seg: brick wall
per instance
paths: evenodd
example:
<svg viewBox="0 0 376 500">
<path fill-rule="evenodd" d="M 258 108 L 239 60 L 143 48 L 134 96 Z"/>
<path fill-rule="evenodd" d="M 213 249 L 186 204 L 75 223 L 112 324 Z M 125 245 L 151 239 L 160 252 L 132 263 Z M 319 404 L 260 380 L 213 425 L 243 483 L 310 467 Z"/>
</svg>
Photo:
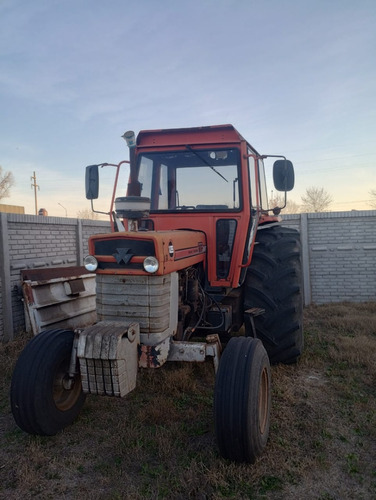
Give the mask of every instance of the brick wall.
<svg viewBox="0 0 376 500">
<path fill-rule="evenodd" d="M 82 226 L 82 230 L 83 252 L 83 257 L 88 255 L 88 241 L 89 237 L 95 234 L 104 233 L 110 232 L 110 228 L 109 224 L 104 225 L 103 222 L 101 226 L 98 225 L 98 221 L 85 220 Z"/>
<path fill-rule="evenodd" d="M 313 302 L 317 304 L 344 301 L 358 302 L 376 300 L 376 211 L 356 211 L 352 212 L 340 212 L 313 214 L 288 215 L 284 217 L 285 223 L 300 228 L 303 251 L 303 268 L 305 280 L 304 284 L 306 299 L 306 304 Z"/>
<path fill-rule="evenodd" d="M 20 270 L 27 269 L 82 265 L 84 256 L 88 254 L 87 245 L 87 238 L 92 234 L 110 232 L 110 223 L 105 221 L 97 221 L 0 213 L 1 219 L 0 255 L 1 259 L 0 286 L 0 341 L 9 340 L 19 331 L 25 329 L 25 320 L 20 283 Z"/>
<path fill-rule="evenodd" d="M 361 301 L 376 300 L 376 211 L 360 211 L 311 214 L 285 215 L 283 224 L 297 228 L 301 233 L 305 304 L 345 301 Z M 14 334 L 25 327 L 24 311 L 20 293 L 20 273 L 21 269 L 82 265 L 82 259 L 88 253 L 87 246 L 88 237 L 93 234 L 110 232 L 109 222 L 0 213 L 0 341 L 10 340 Z"/>
</svg>

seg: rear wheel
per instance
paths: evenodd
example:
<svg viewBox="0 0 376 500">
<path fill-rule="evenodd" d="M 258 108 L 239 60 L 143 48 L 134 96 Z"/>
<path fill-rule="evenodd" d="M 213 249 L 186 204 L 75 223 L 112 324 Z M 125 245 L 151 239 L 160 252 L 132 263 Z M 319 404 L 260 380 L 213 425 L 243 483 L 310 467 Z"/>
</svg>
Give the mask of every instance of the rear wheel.
<svg viewBox="0 0 376 500">
<path fill-rule="evenodd" d="M 74 332 L 67 330 L 50 330 L 41 333 L 32 339 L 27 345 L 19 357 L 14 370 L 11 386 L 11 408 L 17 425 L 23 430 L 31 434 L 46 435 L 53 435 L 72 423 L 80 411 L 85 399 L 85 395 L 82 391 L 81 378 L 78 372 L 72 379 L 68 375 L 74 336 Z"/>
<path fill-rule="evenodd" d="M 234 337 L 228 343 L 222 356 L 216 378 L 214 404 L 215 427 L 217 440 L 220 452 L 223 457 L 232 461 L 253 463 L 257 457 L 263 452 L 267 442 L 270 422 L 271 386 L 270 366 L 268 356 L 260 340 L 243 337 Z"/>
<path fill-rule="evenodd" d="M 299 234 L 295 229 L 279 226 L 275 226 L 258 230 L 251 264 L 247 272 L 245 288 L 244 310 L 255 308 L 265 309 L 265 313 L 253 318 L 257 337 L 262 341 L 268 353 L 271 363 L 291 363 L 296 362 L 303 349 L 303 332 L 302 328 L 303 302 L 301 287 L 302 275 L 301 271 L 300 242 Z M 245 313 L 245 323 L 246 335 L 253 335 L 252 327 L 249 316 Z"/>
</svg>

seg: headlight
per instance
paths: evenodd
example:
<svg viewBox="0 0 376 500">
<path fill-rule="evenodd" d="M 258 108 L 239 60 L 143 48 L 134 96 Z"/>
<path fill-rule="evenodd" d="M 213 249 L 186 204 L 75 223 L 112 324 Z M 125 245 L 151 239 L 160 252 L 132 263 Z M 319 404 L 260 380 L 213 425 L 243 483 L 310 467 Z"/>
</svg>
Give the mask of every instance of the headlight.
<svg viewBox="0 0 376 500">
<path fill-rule="evenodd" d="M 93 256 L 89 255 L 84 258 L 84 266 L 89 272 L 93 272 L 97 269 L 98 265 L 98 263 L 97 259 Z"/>
<path fill-rule="evenodd" d="M 151 256 L 150 257 L 146 257 L 143 263 L 143 266 L 146 272 L 150 273 L 154 273 L 158 270 L 159 266 L 158 260 L 155 257 Z"/>
</svg>

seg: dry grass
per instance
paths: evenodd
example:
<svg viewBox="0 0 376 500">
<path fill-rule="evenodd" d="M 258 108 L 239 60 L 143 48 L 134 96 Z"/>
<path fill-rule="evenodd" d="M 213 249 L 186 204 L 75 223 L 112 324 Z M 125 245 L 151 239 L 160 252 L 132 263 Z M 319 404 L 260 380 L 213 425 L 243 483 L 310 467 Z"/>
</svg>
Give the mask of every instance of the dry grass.
<svg viewBox="0 0 376 500">
<path fill-rule="evenodd" d="M 333 499 L 376 499 L 376 364 L 376 303 L 363 304 L 344 304 L 310 307 L 305 312 L 305 352 L 297 366 L 273 366 L 273 406 L 270 438 L 266 452 L 253 466 L 233 464 L 220 459 L 215 445 L 212 416 L 213 370 L 210 362 L 200 365 L 171 364 L 155 371 L 141 371 L 137 390 L 123 400 L 89 397 L 77 422 L 60 434 L 51 438 L 31 437 L 18 430 L 10 412 L 8 396 L 12 367 L 25 339 L 0 347 L 0 498 L 123 499 L 243 499 L 254 498 L 287 499 L 296 498 L 328 500 Z"/>
</svg>

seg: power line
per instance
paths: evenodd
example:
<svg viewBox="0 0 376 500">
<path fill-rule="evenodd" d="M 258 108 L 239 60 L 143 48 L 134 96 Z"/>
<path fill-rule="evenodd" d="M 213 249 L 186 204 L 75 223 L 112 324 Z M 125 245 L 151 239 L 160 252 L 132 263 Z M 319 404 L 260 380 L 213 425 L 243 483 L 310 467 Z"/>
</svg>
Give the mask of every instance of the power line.
<svg viewBox="0 0 376 500">
<path fill-rule="evenodd" d="M 40 189 L 40 188 L 38 184 L 36 182 L 36 174 L 34 170 L 31 180 L 33 180 L 33 182 L 31 185 L 32 188 L 34 188 L 35 206 L 35 215 L 38 215 L 37 196 L 37 187 L 39 191 Z"/>
</svg>

